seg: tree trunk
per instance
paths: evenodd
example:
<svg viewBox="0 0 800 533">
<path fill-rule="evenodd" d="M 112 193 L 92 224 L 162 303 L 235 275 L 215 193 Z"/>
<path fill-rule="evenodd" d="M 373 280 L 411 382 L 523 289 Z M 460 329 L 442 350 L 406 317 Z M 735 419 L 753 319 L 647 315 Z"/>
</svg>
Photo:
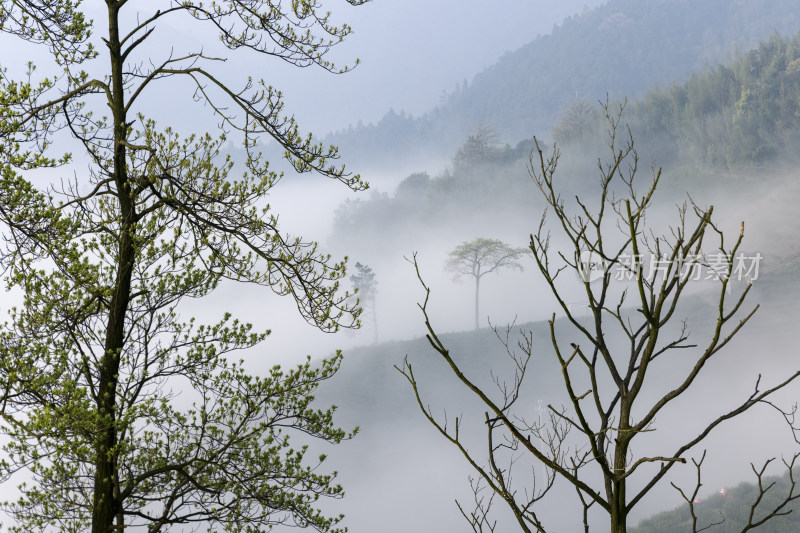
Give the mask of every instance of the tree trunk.
<svg viewBox="0 0 800 533">
<path fill-rule="evenodd" d="M 116 394 L 120 362 L 125 334 L 125 320 L 130 301 L 132 272 L 135 258 L 135 218 L 134 205 L 126 167 L 126 150 L 123 142 L 127 136 L 122 60 L 118 21 L 118 6 L 110 0 L 107 2 L 109 13 L 109 38 L 107 42 L 111 65 L 111 85 L 112 99 L 110 103 L 114 124 L 114 178 L 118 200 L 120 223 L 119 245 L 116 277 L 109 310 L 104 351 L 98 370 L 97 418 L 100 425 L 95 444 L 95 467 L 92 524 L 92 533 L 108 533 L 116 530 L 114 522 L 123 509 L 115 490 L 118 482 L 117 460 Z"/>
<path fill-rule="evenodd" d="M 610 484 L 612 488 L 612 494 L 609 499 L 610 509 L 610 533 L 627 533 L 626 489 L 626 478 L 616 480 L 612 480 Z M 619 467 L 619 463 L 615 459 L 615 472 Z M 617 458 L 620 451 L 618 446 L 615 455 Z M 623 470 L 624 472 L 624 458 L 623 460 Z"/>
<path fill-rule="evenodd" d="M 615 474 L 620 476 L 618 479 L 612 479 L 610 484 L 612 492 L 609 498 L 611 525 L 611 533 L 627 533 L 627 513 L 626 504 L 627 500 L 626 487 L 627 478 L 621 476 L 627 470 L 627 466 L 629 446 L 632 435 L 630 421 L 631 404 L 634 398 L 627 394 L 627 384 L 620 389 L 620 418 L 618 424 L 618 431 L 614 447 L 614 461 L 613 466 Z"/>
<path fill-rule="evenodd" d="M 622 508 L 618 507 L 615 502 L 611 508 L 611 533 L 627 533 L 627 517 L 624 508 L 624 502 L 622 502 Z"/>
<path fill-rule="evenodd" d="M 612 488 L 612 494 L 609 499 L 610 509 L 610 533 L 627 533 L 626 489 L 626 478 L 618 480 L 612 480 L 610 484 Z"/>
<path fill-rule="evenodd" d="M 372 305 L 372 309 L 373 327 L 374 335 L 373 344 L 377 344 L 378 340 L 378 332 L 377 319 L 377 315 L 375 307 L 375 302 L 373 301 Z"/>
<path fill-rule="evenodd" d="M 475 330 L 479 330 L 479 294 L 480 276 L 476 276 L 475 279 Z"/>
</svg>

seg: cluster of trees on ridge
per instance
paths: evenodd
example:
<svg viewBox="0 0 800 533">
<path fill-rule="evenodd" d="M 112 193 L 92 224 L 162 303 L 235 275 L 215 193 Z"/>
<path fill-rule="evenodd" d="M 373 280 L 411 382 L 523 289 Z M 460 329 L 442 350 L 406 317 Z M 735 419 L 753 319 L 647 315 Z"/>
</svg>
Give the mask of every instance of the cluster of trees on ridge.
<svg viewBox="0 0 800 533">
<path fill-rule="evenodd" d="M 714 169 L 739 170 L 762 165 L 776 158 L 797 162 L 796 147 L 800 141 L 800 34 L 784 38 L 774 32 L 771 37 L 754 49 L 739 55 L 733 63 L 705 69 L 694 75 L 685 83 L 650 91 L 630 108 L 628 119 L 637 136 L 637 141 L 655 160 L 668 162 L 681 161 Z M 555 131 L 555 139 L 565 141 L 578 140 L 586 130 L 571 131 L 563 119 Z M 601 122 L 596 112 L 593 116 L 595 125 Z"/>
</svg>

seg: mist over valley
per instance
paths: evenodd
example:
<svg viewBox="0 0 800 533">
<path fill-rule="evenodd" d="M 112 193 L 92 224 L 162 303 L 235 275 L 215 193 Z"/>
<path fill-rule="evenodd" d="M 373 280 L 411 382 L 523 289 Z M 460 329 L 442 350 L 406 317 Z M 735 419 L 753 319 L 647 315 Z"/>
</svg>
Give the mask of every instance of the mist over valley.
<svg viewBox="0 0 800 533">
<path fill-rule="evenodd" d="M 800 12 L 791 0 L 662 0 L 446 2 L 247 2 L 140 4 L 121 15 L 125 1 L 84 7 L 59 1 L 56 8 L 15 0 L 0 4 L 0 139 L 0 269 L 6 290 L 0 302 L 0 401 L 2 505 L 13 531 L 225 531 L 418 532 L 779 532 L 800 530 L 800 447 L 798 337 L 800 314 Z M 25 67 L 24 55 L 45 68 Z"/>
</svg>

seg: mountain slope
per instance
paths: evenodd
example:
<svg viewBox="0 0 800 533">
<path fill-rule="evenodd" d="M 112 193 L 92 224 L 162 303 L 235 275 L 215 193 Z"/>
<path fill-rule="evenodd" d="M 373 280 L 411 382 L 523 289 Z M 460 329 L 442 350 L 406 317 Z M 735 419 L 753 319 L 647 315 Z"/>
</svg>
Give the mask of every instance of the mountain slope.
<svg viewBox="0 0 800 533">
<path fill-rule="evenodd" d="M 504 140 L 513 143 L 536 134 L 540 137 L 548 134 L 565 109 L 574 101 L 639 97 L 650 87 L 683 80 L 703 67 L 733 60 L 740 51 L 752 48 L 775 32 L 790 36 L 800 30 L 800 12 L 793 0 L 707 0 L 701 3 L 682 0 L 612 0 L 601 6 L 569 18 L 549 35 L 538 37 L 526 46 L 508 54 L 474 78 L 471 84 L 459 87 L 445 98 L 442 104 L 420 118 L 390 111 L 378 124 L 360 125 L 331 134 L 326 140 L 340 147 L 351 163 L 363 166 L 397 163 L 399 158 L 423 159 L 451 152 L 477 124 L 486 124 L 494 128 Z"/>
</svg>

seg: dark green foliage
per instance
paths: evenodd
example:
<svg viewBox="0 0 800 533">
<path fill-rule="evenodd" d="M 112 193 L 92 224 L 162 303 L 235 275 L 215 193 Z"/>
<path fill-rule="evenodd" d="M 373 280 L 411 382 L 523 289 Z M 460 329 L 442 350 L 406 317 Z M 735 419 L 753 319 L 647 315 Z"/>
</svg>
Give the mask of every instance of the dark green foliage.
<svg viewBox="0 0 800 533">
<path fill-rule="evenodd" d="M 391 111 L 377 124 L 362 125 L 335 133 L 328 140 L 340 146 L 360 162 L 392 162 L 399 156 L 433 156 L 453 152 L 467 133 L 478 124 L 490 124 L 504 141 L 525 138 L 533 132 L 550 131 L 575 101 L 595 102 L 609 95 L 611 99 L 640 98 L 652 87 L 685 80 L 691 73 L 701 71 L 704 66 L 730 62 L 739 51 L 751 49 L 774 34 L 792 35 L 800 29 L 800 13 L 794 0 L 707 0 L 703 2 L 612 0 L 599 7 L 568 18 L 548 35 L 535 37 L 529 44 L 505 55 L 474 78 L 470 84 L 461 84 L 448 94 L 445 102 L 419 118 Z M 718 93 L 710 92 L 694 103 L 693 112 L 700 112 L 714 104 Z M 714 91 L 727 92 L 732 87 L 722 86 Z M 767 155 L 756 147 L 754 155 Z M 742 95 L 736 93 L 734 103 Z"/>
<path fill-rule="evenodd" d="M 528 134 L 531 128 L 550 127 L 577 96 L 595 100 L 608 93 L 612 98 L 637 97 L 650 87 L 679 79 L 700 68 L 707 62 L 713 64 L 727 60 L 735 50 L 754 46 L 776 29 L 784 34 L 797 32 L 800 23 L 795 2 L 759 0 L 746 2 L 715 0 L 691 4 L 683 2 L 644 2 L 633 0 L 616 0 L 568 19 L 550 35 L 542 37 L 508 55 L 475 78 L 468 94 L 463 100 L 461 112 L 470 111 L 474 121 L 487 120 L 503 125 L 503 130 L 518 138 Z"/>
<path fill-rule="evenodd" d="M 683 160 L 718 168 L 729 169 L 760 164 L 777 155 L 793 155 L 800 136 L 800 33 L 792 38 L 782 38 L 776 33 L 757 48 L 741 55 L 731 65 L 708 68 L 692 77 L 684 84 L 651 91 L 632 108 L 633 124 L 642 142 L 662 159 L 668 160 L 676 154 Z"/>
<path fill-rule="evenodd" d="M 752 483 L 745 482 L 727 490 L 727 495 L 717 493 L 702 497 L 700 502 L 693 504 L 698 518 L 698 528 L 702 528 L 714 522 L 719 522 L 723 516 L 725 521 L 709 530 L 715 533 L 740 533 L 747 524 L 752 505 L 758 496 L 758 486 Z M 631 528 L 630 533 L 683 533 L 691 530 L 692 522 L 688 504 L 684 504 L 674 509 L 658 514 L 642 521 L 635 528 Z M 774 482 L 773 486 L 762 499 L 754 514 L 754 519 L 757 520 L 779 504 L 790 489 L 790 484 L 787 476 L 764 479 L 764 487 Z M 800 530 L 800 504 L 794 502 L 784 509 L 790 513 L 785 516 L 776 517 L 754 531 L 766 533 L 793 533 Z"/>
</svg>

